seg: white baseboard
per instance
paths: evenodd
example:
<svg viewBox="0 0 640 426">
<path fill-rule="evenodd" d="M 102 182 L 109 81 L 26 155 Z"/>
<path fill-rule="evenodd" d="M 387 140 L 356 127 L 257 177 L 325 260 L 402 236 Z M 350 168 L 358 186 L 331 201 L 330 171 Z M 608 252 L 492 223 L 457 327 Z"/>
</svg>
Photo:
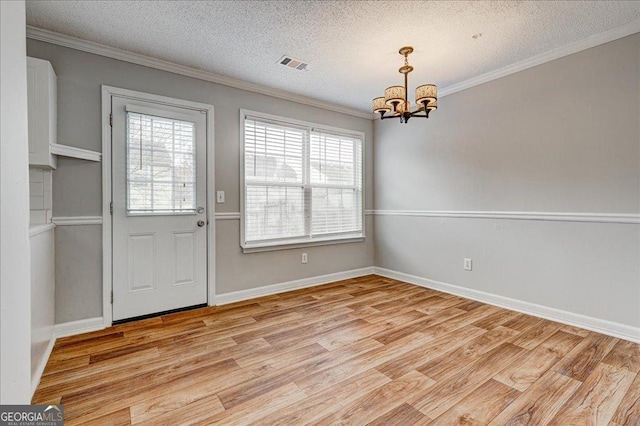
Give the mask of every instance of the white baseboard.
<svg viewBox="0 0 640 426">
<path fill-rule="evenodd" d="M 214 302 L 217 305 L 222 305 L 269 295 L 320 285 L 342 280 L 374 274 L 374 267 L 362 268 L 334 273 L 274 284 L 256 288 L 215 295 Z M 86 319 L 58 324 L 54 325 L 54 338 L 60 338 L 103 329 L 105 325 L 102 317 Z"/>
<path fill-rule="evenodd" d="M 278 293 L 315 286 L 342 280 L 374 274 L 374 267 L 363 268 L 307 278 L 269 285 L 257 288 L 216 295 L 213 300 L 216 305 L 222 305 Z M 45 354 L 32 381 L 32 396 L 37 388 L 57 338 L 65 337 L 100 330 L 105 328 L 103 317 L 98 317 L 57 324 L 55 324 L 52 337 Z"/>
<path fill-rule="evenodd" d="M 640 328 L 574 313 L 536 304 L 437 281 L 379 267 L 367 267 L 352 270 L 295 280 L 251 289 L 216 295 L 215 300 L 216 305 L 223 305 L 264 296 L 321 285 L 337 281 L 374 274 L 463 297 L 542 318 L 589 330 L 634 342 L 640 343 Z M 32 382 L 32 392 L 35 392 L 57 338 L 65 337 L 88 332 L 100 330 L 106 328 L 102 317 L 85 319 L 54 325 L 54 333 Z"/>
<path fill-rule="evenodd" d="M 386 277 L 459 296 L 534 316 L 593 331 L 603 334 L 630 341 L 640 343 L 640 328 L 558 309 L 498 295 L 481 291 L 458 286 L 379 267 L 375 267 L 375 274 Z"/>
<path fill-rule="evenodd" d="M 43 356 L 35 372 L 35 374 L 32 378 L 31 389 L 31 394 L 33 398 L 33 396 L 40 382 L 41 378 L 46 366 L 56 341 L 56 337 L 54 334 L 51 338 Z"/>
<path fill-rule="evenodd" d="M 55 338 L 59 338 L 100 330 L 105 328 L 104 322 L 102 317 L 95 317 L 97 318 L 92 318 L 68 322 L 54 325 L 54 334 Z"/>
<path fill-rule="evenodd" d="M 367 267 L 365 268 L 357 269 L 307 278 L 285 282 L 275 284 L 252 289 L 238 291 L 216 295 L 215 300 L 217 305 L 222 305 L 264 296 L 276 294 L 294 290 L 316 286 L 342 280 L 364 276 L 374 274 L 374 267 Z"/>
<path fill-rule="evenodd" d="M 53 349 L 58 338 L 71 336 L 88 332 L 100 330 L 105 328 L 102 316 L 98 317 L 57 324 L 55 324 L 53 330 L 53 334 L 47 347 L 45 353 L 38 366 L 35 374 L 32 380 L 32 397 L 36 391 Z"/>
</svg>

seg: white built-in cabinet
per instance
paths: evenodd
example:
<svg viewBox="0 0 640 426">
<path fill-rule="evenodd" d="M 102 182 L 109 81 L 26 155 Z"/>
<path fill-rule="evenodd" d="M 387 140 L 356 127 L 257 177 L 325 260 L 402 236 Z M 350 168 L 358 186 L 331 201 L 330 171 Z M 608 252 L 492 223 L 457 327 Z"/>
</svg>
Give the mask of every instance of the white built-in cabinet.
<svg viewBox="0 0 640 426">
<path fill-rule="evenodd" d="M 44 60 L 28 57 L 27 64 L 28 108 L 29 162 L 30 166 L 52 169 L 57 168 L 57 157 L 52 152 L 52 146 L 57 144 L 57 77 L 50 62 Z"/>
<path fill-rule="evenodd" d="M 57 77 L 50 62 L 38 58 L 27 57 L 28 112 L 29 150 L 29 166 L 48 169 L 57 169 L 57 156 L 59 155 L 93 161 L 101 161 L 101 153 L 65 145 L 58 144 L 57 137 Z"/>
</svg>

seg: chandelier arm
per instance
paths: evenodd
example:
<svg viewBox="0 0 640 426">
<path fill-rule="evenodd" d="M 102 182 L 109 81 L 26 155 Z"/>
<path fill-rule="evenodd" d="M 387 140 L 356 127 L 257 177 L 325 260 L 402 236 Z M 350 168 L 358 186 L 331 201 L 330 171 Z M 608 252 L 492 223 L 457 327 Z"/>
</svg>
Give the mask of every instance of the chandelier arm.
<svg viewBox="0 0 640 426">
<path fill-rule="evenodd" d="M 421 103 L 423 104 L 422 109 L 420 109 L 420 108 L 410 114 L 415 117 L 420 117 L 429 118 L 429 113 L 431 112 L 427 107 L 427 102 L 425 101 Z M 424 112 L 425 115 L 419 115 L 417 114 L 421 112 Z"/>
<path fill-rule="evenodd" d="M 429 118 L 429 113 L 427 112 L 426 111 L 424 115 L 418 115 L 419 112 L 423 112 L 420 110 L 411 113 L 411 117 L 416 117 Z"/>
</svg>

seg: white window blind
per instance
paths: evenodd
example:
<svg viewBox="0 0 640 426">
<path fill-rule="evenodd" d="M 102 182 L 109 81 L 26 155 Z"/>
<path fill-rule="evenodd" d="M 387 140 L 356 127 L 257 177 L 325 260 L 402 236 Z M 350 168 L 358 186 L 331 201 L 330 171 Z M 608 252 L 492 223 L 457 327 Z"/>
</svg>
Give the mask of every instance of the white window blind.
<svg viewBox="0 0 640 426">
<path fill-rule="evenodd" d="M 244 114 L 243 197 L 243 247 L 257 247 L 359 237 L 363 237 L 362 168 L 362 148 L 363 141 L 361 136 L 313 128 L 311 124 L 288 123 L 285 119 L 277 119 L 250 114 Z"/>
<path fill-rule="evenodd" d="M 127 140 L 126 147 L 127 169 L 127 213 L 131 215 L 140 214 L 182 214 L 195 212 L 195 181 L 196 177 L 195 162 L 195 123 L 131 112 L 127 112 Z"/>
<path fill-rule="evenodd" d="M 323 235 L 362 232 L 362 152 L 361 139 L 347 136 L 343 136 L 320 131 L 312 131 L 310 147 L 310 183 L 312 195 L 312 219 L 311 231 L 312 235 Z"/>
</svg>

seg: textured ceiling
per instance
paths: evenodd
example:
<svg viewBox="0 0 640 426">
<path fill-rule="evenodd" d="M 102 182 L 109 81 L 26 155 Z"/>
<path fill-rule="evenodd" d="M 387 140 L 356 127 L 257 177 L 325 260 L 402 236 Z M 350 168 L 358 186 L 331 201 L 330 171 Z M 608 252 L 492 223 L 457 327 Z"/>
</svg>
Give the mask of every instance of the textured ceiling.
<svg viewBox="0 0 640 426">
<path fill-rule="evenodd" d="M 397 48 L 411 44 L 415 49 L 409 60 L 416 70 L 410 74 L 410 89 L 418 84 L 435 83 L 440 89 L 608 30 L 619 27 L 640 19 L 640 1 L 428 1 L 71 1 L 27 1 L 27 24 L 34 26 L 231 77 L 367 111 L 373 97 L 380 96 L 386 86 L 402 84 L 402 77 L 396 70 L 403 63 Z M 310 71 L 300 72 L 277 64 L 278 59 L 285 54 L 307 61 L 310 65 Z M 472 35 L 483 34 L 475 40 Z"/>
</svg>

